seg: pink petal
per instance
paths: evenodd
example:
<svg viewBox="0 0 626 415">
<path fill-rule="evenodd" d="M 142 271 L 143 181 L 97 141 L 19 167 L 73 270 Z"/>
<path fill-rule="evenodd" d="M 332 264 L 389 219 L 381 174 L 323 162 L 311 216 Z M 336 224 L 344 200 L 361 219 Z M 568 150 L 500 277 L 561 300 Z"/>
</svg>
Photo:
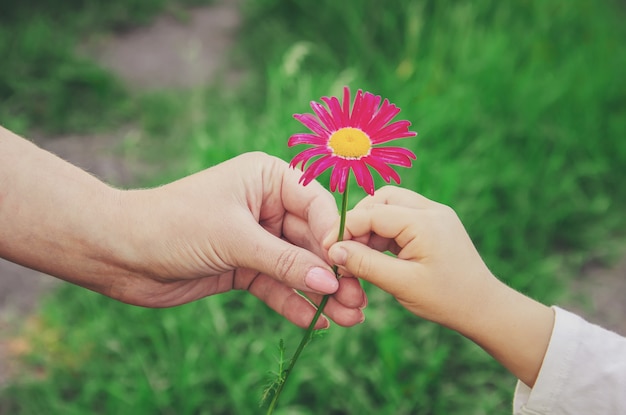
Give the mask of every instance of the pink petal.
<svg viewBox="0 0 626 415">
<path fill-rule="evenodd" d="M 373 178 L 366 164 L 360 160 L 358 161 L 354 161 L 350 164 L 353 170 L 357 181 L 357 184 L 363 188 L 368 194 L 373 195 L 375 187 L 374 186 Z"/>
<path fill-rule="evenodd" d="M 327 98 L 329 97 L 322 97 L 321 99 L 326 103 L 331 113 L 333 119 L 338 130 L 339 129 L 345 127 L 349 125 L 349 117 L 346 117 L 342 110 L 338 99 L 335 97 Z"/>
<path fill-rule="evenodd" d="M 312 101 L 310 105 L 317 116 L 324 124 L 329 131 L 335 131 L 338 129 L 336 126 L 332 116 L 328 112 L 322 105 L 314 101 Z"/>
<path fill-rule="evenodd" d="M 361 106 L 359 117 L 355 120 L 353 120 L 353 125 L 363 130 L 371 120 L 380 102 L 381 98 L 380 96 L 375 96 L 367 91 L 364 95 L 363 103 Z"/>
<path fill-rule="evenodd" d="M 313 134 L 305 133 L 299 133 L 291 136 L 288 141 L 288 146 L 291 147 L 300 144 L 308 144 L 325 146 L 328 140 L 327 138 L 321 137 Z"/>
<path fill-rule="evenodd" d="M 309 148 L 297 154 L 290 162 L 290 166 L 296 168 L 298 164 L 302 163 L 301 169 L 304 170 L 305 164 L 312 158 L 324 154 L 328 154 L 328 150 L 324 147 L 312 147 L 314 148 Z"/>
<path fill-rule="evenodd" d="M 304 125 L 312 131 L 317 134 L 324 137 L 328 137 L 330 134 L 320 123 L 318 119 L 311 114 L 294 114 L 294 118 L 301 122 Z"/>
<path fill-rule="evenodd" d="M 310 182 L 317 177 L 327 169 L 333 166 L 336 162 L 336 157 L 330 156 L 332 155 L 328 155 L 318 159 L 311 164 L 305 171 L 303 175 L 300 179 L 303 185 L 307 185 Z"/>
<path fill-rule="evenodd" d="M 334 192 L 338 188 L 339 192 L 342 193 L 345 191 L 346 186 L 349 175 L 350 168 L 350 164 L 347 159 L 337 158 L 336 163 L 331 175 L 330 182 L 330 190 Z"/>
<path fill-rule="evenodd" d="M 369 156 L 362 159 L 362 160 L 376 170 L 387 183 L 391 183 L 390 182 L 392 178 L 396 183 L 400 184 L 400 177 L 396 171 L 388 165 L 376 157 Z"/>
<path fill-rule="evenodd" d="M 357 126 L 357 121 L 359 118 L 362 110 L 363 92 L 360 88 L 356 94 L 350 117 L 350 126 L 355 127 Z"/>
<path fill-rule="evenodd" d="M 409 121 L 398 121 L 388 125 L 382 129 L 370 136 L 373 144 L 376 144 L 391 141 L 395 139 L 411 137 L 417 135 L 417 133 L 409 131 L 408 129 L 411 124 Z"/>
<path fill-rule="evenodd" d="M 417 135 L 417 133 L 410 131 L 405 131 L 407 132 L 391 134 L 383 137 L 378 137 L 375 144 L 379 144 L 391 141 L 398 139 L 413 137 Z"/>
<path fill-rule="evenodd" d="M 370 156 L 377 158 L 385 163 L 403 166 L 410 167 L 412 163 L 411 159 L 416 159 L 415 154 L 411 151 L 407 149 L 399 147 L 378 147 L 376 148 L 372 148 L 370 152 Z"/>
<path fill-rule="evenodd" d="M 372 136 L 376 134 L 376 132 L 382 128 L 390 121 L 400 112 L 399 108 L 385 99 L 382 104 L 380 108 L 372 118 L 371 122 L 367 126 L 363 127 L 368 135 Z"/>
<path fill-rule="evenodd" d="M 343 112 L 344 116 L 348 121 L 349 122 L 345 125 L 347 126 L 351 125 L 350 122 L 350 91 L 348 87 L 344 87 L 343 101 L 342 106 L 343 104 Z"/>
</svg>

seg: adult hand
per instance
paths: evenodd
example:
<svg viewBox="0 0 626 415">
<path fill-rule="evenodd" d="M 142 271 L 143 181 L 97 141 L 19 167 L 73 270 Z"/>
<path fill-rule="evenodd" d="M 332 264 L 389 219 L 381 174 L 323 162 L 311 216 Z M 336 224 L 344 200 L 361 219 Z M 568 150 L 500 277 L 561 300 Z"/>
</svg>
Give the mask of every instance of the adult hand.
<svg viewBox="0 0 626 415">
<path fill-rule="evenodd" d="M 300 173 L 290 169 L 285 161 L 260 153 L 246 154 L 172 183 L 154 189 L 120 190 L 111 187 L 86 172 L 0 127 L 0 256 L 130 304 L 151 307 L 170 307 L 233 289 L 248 290 L 296 324 L 307 327 L 314 314 L 314 307 L 293 289 L 301 290 L 314 302 L 319 302 L 323 294 L 334 294 L 324 311 L 340 325 L 352 325 L 362 321 L 365 296 L 356 279 L 336 280 L 325 260 L 320 241 L 330 230 L 337 216 L 336 206 L 330 194 L 317 183 L 304 187 L 298 184 Z M 320 319 L 318 329 L 328 324 L 328 320 Z"/>
<path fill-rule="evenodd" d="M 159 188 L 122 192 L 120 201 L 127 213 L 127 221 L 138 237 L 132 238 L 131 256 L 139 272 L 112 285 L 108 295 L 125 302 L 152 307 L 163 307 L 185 303 L 202 297 L 235 289 L 248 290 L 295 324 L 305 327 L 309 324 L 315 311 L 309 302 L 293 289 L 302 290 L 313 302 L 319 302 L 323 294 L 333 294 L 324 312 L 341 326 L 355 325 L 363 320 L 362 308 L 365 304 L 365 295 L 356 279 L 348 278 L 338 281 L 325 261 L 321 243 L 338 216 L 335 201 L 317 182 L 304 187 L 297 183 L 300 175 L 281 160 L 262 153 L 248 153 Z M 329 323 L 322 318 L 317 327 L 324 327 Z"/>
</svg>

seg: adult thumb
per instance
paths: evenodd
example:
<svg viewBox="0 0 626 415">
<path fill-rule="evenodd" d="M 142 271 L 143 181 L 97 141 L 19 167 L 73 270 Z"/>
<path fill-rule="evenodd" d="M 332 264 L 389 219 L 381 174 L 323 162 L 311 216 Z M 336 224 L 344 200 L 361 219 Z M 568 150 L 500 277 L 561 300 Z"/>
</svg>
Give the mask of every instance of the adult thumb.
<svg viewBox="0 0 626 415">
<path fill-rule="evenodd" d="M 259 271 L 295 289 L 322 294 L 331 294 L 337 291 L 339 284 L 334 274 L 326 262 L 308 250 L 301 248 L 275 236 L 268 232 L 260 226 L 254 226 L 246 236 L 245 242 L 238 248 L 238 262 L 241 266 Z"/>
</svg>

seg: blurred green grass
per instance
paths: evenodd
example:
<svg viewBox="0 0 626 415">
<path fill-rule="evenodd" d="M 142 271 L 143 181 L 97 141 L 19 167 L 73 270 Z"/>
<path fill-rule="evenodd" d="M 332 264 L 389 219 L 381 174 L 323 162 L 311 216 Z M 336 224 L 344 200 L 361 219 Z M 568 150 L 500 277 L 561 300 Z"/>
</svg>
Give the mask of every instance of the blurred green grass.
<svg viewBox="0 0 626 415">
<path fill-rule="evenodd" d="M 626 142 L 625 28 L 623 4 L 609 1 L 572 0 L 499 2 L 490 0 L 413 1 L 409 0 L 307 1 L 243 1 L 244 22 L 235 56 L 248 73 L 238 87 L 222 82 L 178 100 L 165 96 L 144 97 L 144 112 L 138 115 L 143 128 L 162 137 L 189 137 L 185 151 L 190 157 L 182 174 L 201 169 L 246 151 L 261 150 L 288 160 L 299 150 L 285 147 L 288 136 L 303 129 L 291 116 L 294 112 L 309 112 L 308 102 L 324 95 L 337 94 L 344 85 L 366 89 L 389 98 L 403 109 L 400 117 L 411 120 L 419 138 L 402 142 L 419 156 L 415 168 L 402 171 L 403 186 L 455 207 L 490 268 L 510 285 L 550 305 L 567 297 L 567 286 L 583 262 L 610 254 L 615 238 L 624 234 Z M 43 304 L 33 324 L 24 334 L 34 346 L 21 375 L 2 393 L 0 407 L 6 413 L 257 414 L 259 398 L 278 357 L 278 339 L 284 338 L 290 355 L 302 333 L 245 293 L 229 293 L 170 310 L 148 310 L 127 306 L 67 285 Z M 381 292 L 368 285 L 370 300 L 365 324 L 349 329 L 334 327 L 308 347 L 283 396 L 279 414 L 509 414 L 514 379 L 465 338 L 410 315 Z M 176 118 L 176 135 L 168 130 L 167 113 Z"/>
<path fill-rule="evenodd" d="M 27 2 L 0 2 L 0 55 L 3 59 L 0 69 L 0 118 L 6 127 L 23 132 L 33 129 L 54 133 L 76 132 L 89 132 L 106 129 L 115 124 L 131 121 L 143 112 L 118 78 L 93 62 L 82 53 L 78 52 L 87 35 L 100 31 L 122 31 L 135 26 L 148 23 L 159 13 L 168 12 L 175 15 L 182 15 L 185 7 L 210 3 L 214 0 L 139 0 L 117 1 L 79 0 L 35 0 Z"/>
</svg>

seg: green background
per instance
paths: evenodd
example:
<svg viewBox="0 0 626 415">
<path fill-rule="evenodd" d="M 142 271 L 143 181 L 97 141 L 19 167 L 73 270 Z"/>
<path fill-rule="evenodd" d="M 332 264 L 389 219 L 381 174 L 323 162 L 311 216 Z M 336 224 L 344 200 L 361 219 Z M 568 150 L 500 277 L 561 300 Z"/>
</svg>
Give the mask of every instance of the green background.
<svg viewBox="0 0 626 415">
<path fill-rule="evenodd" d="M 151 136 L 160 152 L 150 157 L 184 158 L 180 170 L 146 180 L 145 185 L 155 185 L 210 166 L 241 153 L 258 149 L 288 160 L 300 150 L 286 148 L 287 137 L 304 129 L 291 114 L 310 111 L 308 103 L 325 95 L 338 95 L 345 84 L 384 96 L 402 108 L 401 118 L 410 120 L 419 137 L 401 141 L 418 155 L 414 168 L 401 170 L 402 185 L 455 208 L 490 269 L 509 285 L 549 305 L 571 300 L 569 287 L 583 265 L 592 260 L 610 260 L 624 234 L 626 199 L 626 85 L 625 12 L 623 2 L 591 0 L 446 1 L 412 0 L 249 0 L 240 2 L 243 22 L 232 53 L 233 65 L 246 70 L 238 86 L 220 82 L 200 88 L 131 93 L 116 76 L 73 51 L 84 33 L 113 31 L 144 24 L 165 10 L 186 14 L 185 7 L 202 1 L 38 1 L 28 6 L 5 3 L 0 8 L 0 123 L 25 135 L 34 130 L 56 133 L 107 131 L 129 121 Z M 258 414 L 260 397 L 277 365 L 279 340 L 283 338 L 290 356 L 303 334 L 250 295 L 236 291 L 172 309 L 155 310 L 130 307 L 75 287 L 63 286 L 47 298 L 22 334 L 33 346 L 16 378 L 0 394 L 0 411 L 9 414 Z M 365 324 L 352 328 L 333 327 L 309 345 L 282 396 L 278 414 L 509 414 L 515 380 L 466 338 L 413 316 L 374 287 L 366 286 L 370 300 Z M 351 205 L 364 194 L 354 191 Z"/>
</svg>

